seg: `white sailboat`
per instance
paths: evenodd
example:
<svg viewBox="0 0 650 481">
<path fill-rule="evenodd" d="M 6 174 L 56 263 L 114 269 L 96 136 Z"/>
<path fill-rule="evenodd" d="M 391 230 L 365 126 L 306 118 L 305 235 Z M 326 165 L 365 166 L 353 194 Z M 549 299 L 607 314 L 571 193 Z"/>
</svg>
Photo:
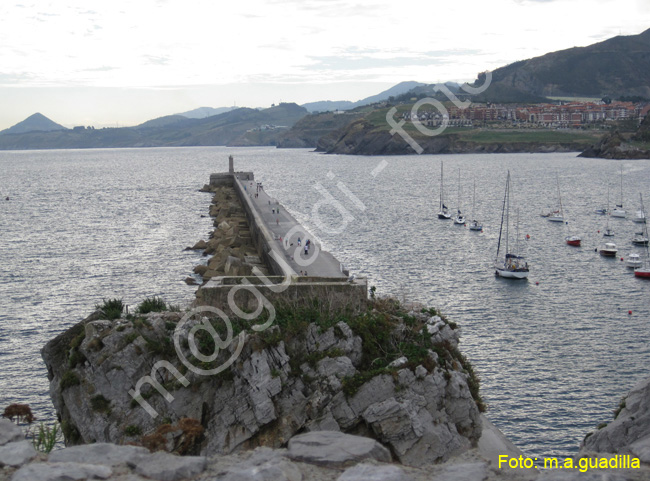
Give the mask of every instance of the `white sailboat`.
<svg viewBox="0 0 650 481">
<path fill-rule="evenodd" d="M 473 188 L 473 193 L 472 212 L 472 216 L 473 220 L 471 221 L 469 225 L 469 229 L 473 231 L 482 231 L 483 229 L 483 225 L 477 219 L 476 221 L 475 208 L 475 193 L 476 183 L 474 179 Z"/>
<path fill-rule="evenodd" d="M 641 232 L 636 232 L 631 242 L 635 245 L 647 246 L 649 244 L 650 240 L 648 237 L 647 229 L 644 228 Z M 642 195 L 640 193 L 640 198 L 641 210 L 637 212 L 637 217 L 643 218 L 643 224 L 645 228 L 645 213 L 643 208 Z"/>
<path fill-rule="evenodd" d="M 647 243 L 645 245 L 645 255 L 641 266 L 635 268 L 634 273 L 636 277 L 645 278 L 650 278 L 650 249 Z M 647 239 L 648 236 L 648 230 L 647 225 L 645 222 L 643 225 L 643 233 Z M 645 213 L 641 196 L 640 195 L 641 205 L 641 210 Z"/>
<path fill-rule="evenodd" d="M 449 212 L 447 207 L 444 203 L 443 176 L 443 163 L 441 160 L 441 165 L 440 188 L 440 209 L 438 213 L 438 218 L 441 219 L 446 220 L 451 218 L 451 214 Z"/>
<path fill-rule="evenodd" d="M 526 279 L 529 274 L 528 264 L 518 252 L 518 216 L 517 216 L 515 249 L 511 252 L 509 240 L 509 222 L 510 200 L 510 173 L 508 170 L 502 212 L 502 217 L 496 256 L 494 266 L 496 275 L 504 278 L 517 279 Z M 502 237 L 505 239 L 504 254 L 500 258 Z M 504 223 L 505 225 L 505 236 L 504 233 Z"/>
<path fill-rule="evenodd" d="M 458 197 L 457 210 L 457 214 L 454 219 L 454 224 L 459 225 L 465 225 L 465 217 L 462 213 L 460 207 L 460 199 L 461 195 L 460 182 L 461 177 L 460 172 L 460 168 L 458 171 Z"/>
<path fill-rule="evenodd" d="M 577 235 L 571 234 L 568 226 L 568 222 L 565 221 L 566 228 L 567 232 L 565 239 L 566 244 L 571 246 L 580 247 L 581 245 L 581 238 Z M 559 175 L 556 173 L 558 192 L 558 199 L 560 216 L 564 222 L 565 217 L 564 215 L 559 182 Z"/>
<path fill-rule="evenodd" d="M 558 204 L 558 208 L 550 213 L 547 219 L 552 222 L 564 222 L 564 216 L 563 212 L 560 192 L 559 183 L 559 177 L 556 172 L 557 184 Z"/>
<path fill-rule="evenodd" d="M 609 221 L 609 214 L 607 217 L 606 226 L 605 230 L 603 234 L 604 237 L 613 237 L 614 235 L 614 231 L 610 228 Z M 609 212 L 609 186 L 608 188 L 607 203 L 607 207 L 606 211 Z"/>
<path fill-rule="evenodd" d="M 620 203 L 615 205 L 617 206 L 612 210 L 611 215 L 612 217 L 625 218 L 626 216 L 626 212 L 623 208 L 623 167 L 621 164 L 620 187 Z"/>
<path fill-rule="evenodd" d="M 632 220 L 636 223 L 646 223 L 646 215 L 643 209 L 643 208 L 642 204 L 640 210 L 636 210 L 635 216 Z"/>
</svg>

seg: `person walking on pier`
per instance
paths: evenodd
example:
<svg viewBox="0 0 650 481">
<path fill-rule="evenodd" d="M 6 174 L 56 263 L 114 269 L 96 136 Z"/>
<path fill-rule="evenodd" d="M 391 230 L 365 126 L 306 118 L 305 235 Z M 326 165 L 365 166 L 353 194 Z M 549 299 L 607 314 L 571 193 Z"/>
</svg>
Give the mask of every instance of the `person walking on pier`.
<svg viewBox="0 0 650 481">
<path fill-rule="evenodd" d="M 308 256 L 309 248 L 309 247 L 306 243 L 304 247 L 304 252 L 305 256 Z"/>
</svg>

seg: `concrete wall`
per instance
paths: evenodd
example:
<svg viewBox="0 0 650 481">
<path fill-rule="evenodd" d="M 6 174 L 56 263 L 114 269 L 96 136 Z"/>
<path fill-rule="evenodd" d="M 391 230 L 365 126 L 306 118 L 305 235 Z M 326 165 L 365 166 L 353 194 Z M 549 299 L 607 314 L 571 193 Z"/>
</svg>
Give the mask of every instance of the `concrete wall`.
<svg viewBox="0 0 650 481">
<path fill-rule="evenodd" d="M 283 258 L 284 255 L 276 245 L 276 242 L 271 232 L 266 228 L 265 224 L 258 213 L 238 176 L 233 182 L 233 186 L 241 202 L 249 224 L 252 240 L 259 256 L 269 268 L 273 275 L 290 277 L 296 275 L 293 270 L 285 271 L 281 265 L 274 259 L 277 258 Z M 271 256 L 272 250 L 276 251 L 276 257 Z"/>
<path fill-rule="evenodd" d="M 318 300 L 317 307 L 324 312 L 359 311 L 364 309 L 367 303 L 367 282 L 366 278 L 356 279 L 352 282 L 330 278 L 315 278 L 295 276 L 286 286 L 281 284 L 284 278 L 278 276 L 265 278 L 275 285 L 268 286 L 263 284 L 261 280 L 254 276 L 245 277 L 220 277 L 211 280 L 197 291 L 196 305 L 207 305 L 217 307 L 222 310 L 229 316 L 236 315 L 232 310 L 228 300 L 228 295 L 233 288 L 237 289 L 233 298 L 236 307 L 245 312 L 256 312 L 261 298 L 263 305 L 267 302 L 276 307 L 282 305 L 289 306 L 293 308 L 308 307 L 314 307 L 314 300 Z M 244 279 L 251 284 L 243 288 Z"/>
</svg>

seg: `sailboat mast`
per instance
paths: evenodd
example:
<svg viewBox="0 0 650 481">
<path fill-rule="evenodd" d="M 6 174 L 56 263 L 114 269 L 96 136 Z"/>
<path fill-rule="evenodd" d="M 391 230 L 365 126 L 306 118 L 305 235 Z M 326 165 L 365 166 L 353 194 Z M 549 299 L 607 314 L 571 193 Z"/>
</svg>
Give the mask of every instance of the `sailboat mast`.
<svg viewBox="0 0 650 481">
<path fill-rule="evenodd" d="M 509 217 L 510 195 L 510 174 L 508 170 L 507 180 L 506 191 L 507 204 L 506 209 L 506 255 L 510 254 L 509 247 Z"/>
<path fill-rule="evenodd" d="M 495 264 L 498 262 L 499 258 L 500 247 L 502 236 L 504 220 L 506 208 L 506 201 L 508 189 L 508 181 L 507 179 L 506 186 L 506 190 L 505 190 L 503 203 L 502 210 L 502 214 L 498 242 L 497 251 L 495 260 Z"/>
<path fill-rule="evenodd" d="M 443 163 L 441 160 L 441 168 L 440 187 L 440 212 L 444 211 L 443 210 Z"/>
<path fill-rule="evenodd" d="M 620 183 L 620 205 L 618 205 L 622 210 L 623 206 L 623 165 L 621 164 Z"/>
<path fill-rule="evenodd" d="M 562 202 L 561 197 L 561 195 L 559 183 L 559 176 L 557 172 L 556 173 L 557 184 L 558 198 L 559 204 L 560 216 L 564 219 Z"/>
</svg>

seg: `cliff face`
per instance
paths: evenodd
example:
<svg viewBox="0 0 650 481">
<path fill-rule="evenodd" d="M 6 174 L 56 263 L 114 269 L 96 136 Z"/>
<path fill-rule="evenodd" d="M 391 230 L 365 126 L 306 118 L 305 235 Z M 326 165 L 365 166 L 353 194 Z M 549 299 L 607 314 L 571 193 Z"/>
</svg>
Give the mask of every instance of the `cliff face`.
<svg viewBox="0 0 650 481">
<path fill-rule="evenodd" d="M 629 138 L 626 138 L 617 131 L 602 137 L 600 141 L 584 150 L 579 156 L 583 157 L 613 159 L 650 159 L 650 150 L 641 147 L 644 143 L 650 146 L 650 116 L 646 116 L 635 134 Z"/>
<path fill-rule="evenodd" d="M 306 116 L 301 119 L 287 132 L 278 138 L 277 147 L 282 148 L 312 148 L 316 147 L 322 137 L 326 136 L 332 132 L 344 127 L 361 116 L 363 114 L 356 112 L 349 112 L 339 113 L 327 112 L 325 113 L 313 114 Z"/>
<path fill-rule="evenodd" d="M 428 313 L 380 312 L 373 310 L 346 321 L 306 321 L 307 313 L 277 319 L 275 326 L 259 333 L 248 329 L 241 321 L 233 323 L 232 342 L 213 359 L 205 360 L 215 349 L 215 339 L 206 335 L 199 320 L 186 321 L 182 313 L 166 312 L 112 320 L 101 319 L 99 311 L 48 343 L 42 352 L 49 374 L 51 396 L 64 428 L 67 444 L 102 442 L 140 442 L 140 435 L 150 434 L 165 423 L 175 423 L 186 416 L 200 421 L 204 436 L 200 449 L 201 454 L 227 453 L 263 445 L 280 448 L 298 431 L 331 430 L 373 437 L 390 449 L 401 463 L 415 466 L 442 461 L 473 446 L 481 435 L 481 421 L 476 400 L 478 385 L 469 365 L 457 350 L 458 336 L 453 327 L 439 317 Z M 205 371 L 226 364 L 226 369 L 211 376 L 199 374 L 179 361 L 179 352 Z M 187 341 L 190 332 L 197 336 L 200 361 Z M 185 340 L 176 351 L 171 336 L 176 332 Z M 224 339 L 223 321 L 211 321 Z M 148 376 L 157 381 L 160 390 L 150 383 L 137 384 Z M 158 415 L 152 418 L 142 401 Z M 141 387 L 141 398 L 135 393 Z"/>
</svg>

